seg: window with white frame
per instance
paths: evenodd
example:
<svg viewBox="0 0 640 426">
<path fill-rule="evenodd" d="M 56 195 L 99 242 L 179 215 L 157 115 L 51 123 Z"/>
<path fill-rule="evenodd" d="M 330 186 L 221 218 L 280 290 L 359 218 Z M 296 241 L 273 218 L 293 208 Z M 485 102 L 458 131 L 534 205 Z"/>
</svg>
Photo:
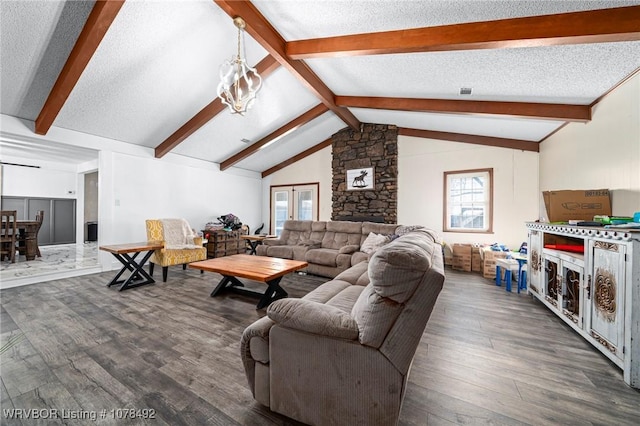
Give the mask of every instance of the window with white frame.
<svg viewBox="0 0 640 426">
<path fill-rule="evenodd" d="M 492 180 L 493 169 L 468 170 L 444 172 L 444 219 L 443 230 L 449 232 L 483 232 L 488 233 L 492 232 Z"/>
</svg>

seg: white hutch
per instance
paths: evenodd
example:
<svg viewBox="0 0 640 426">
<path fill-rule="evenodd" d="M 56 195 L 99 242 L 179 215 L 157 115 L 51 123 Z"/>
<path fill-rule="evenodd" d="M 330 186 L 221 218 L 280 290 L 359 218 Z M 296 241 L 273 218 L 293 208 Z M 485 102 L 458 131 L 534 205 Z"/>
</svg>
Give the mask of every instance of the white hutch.
<svg viewBox="0 0 640 426">
<path fill-rule="evenodd" d="M 632 387 L 640 389 L 640 231 L 620 228 L 586 227 L 530 222 L 526 224 L 528 231 L 528 258 L 527 275 L 529 292 L 555 313 L 623 370 L 624 381 Z"/>
</svg>

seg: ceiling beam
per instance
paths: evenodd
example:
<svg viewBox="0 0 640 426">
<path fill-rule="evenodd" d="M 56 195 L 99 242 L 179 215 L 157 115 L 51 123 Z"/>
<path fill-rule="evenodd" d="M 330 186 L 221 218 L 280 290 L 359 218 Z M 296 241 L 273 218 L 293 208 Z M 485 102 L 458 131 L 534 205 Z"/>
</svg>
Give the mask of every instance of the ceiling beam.
<svg viewBox="0 0 640 426">
<path fill-rule="evenodd" d="M 94 6 L 73 48 L 35 122 L 35 133 L 42 135 L 47 133 L 78 81 L 80 77 L 124 3 L 124 1 L 115 1 L 96 1 Z"/>
<path fill-rule="evenodd" d="M 398 134 L 404 136 L 409 136 L 432 139 L 467 143 L 488 146 L 508 148 L 526 151 L 539 152 L 539 143 L 530 141 L 504 138 L 465 134 L 435 131 L 407 128 L 398 128 Z"/>
<path fill-rule="evenodd" d="M 311 109 L 275 131 L 234 155 L 225 160 L 220 163 L 220 170 L 223 171 L 251 155 L 255 153 L 269 143 L 273 143 L 279 138 L 283 137 L 330 110 L 323 104 L 319 104 Z"/>
<path fill-rule="evenodd" d="M 286 53 L 289 58 L 297 60 L 303 59 L 382 54 L 508 48 L 610 42 L 633 41 L 640 40 L 640 6 L 625 7 L 516 18 L 480 22 L 476 22 L 372 33 L 293 41 L 286 43 Z"/>
<path fill-rule="evenodd" d="M 543 103 L 506 102 L 432 99 L 398 98 L 368 97 L 342 96 L 336 96 L 335 101 L 337 105 L 349 107 L 424 112 L 458 114 L 477 114 L 500 115 L 524 118 L 534 118 L 578 122 L 586 122 L 591 120 L 591 105 L 578 105 Z"/>
<path fill-rule="evenodd" d="M 216 98 L 195 115 L 159 145 L 155 149 L 155 158 L 161 158 L 177 146 L 212 119 L 219 113 L 227 108 L 222 102 L 220 98 Z M 257 64 L 255 68 L 261 77 L 265 78 L 278 68 L 280 65 L 271 55 L 267 55 L 264 59 Z"/>
<path fill-rule="evenodd" d="M 302 159 L 323 149 L 332 145 L 332 137 L 296 155 L 266 170 L 262 172 L 262 178 L 264 178 Z"/>
<path fill-rule="evenodd" d="M 292 60 L 286 54 L 286 42 L 260 12 L 247 0 L 214 0 L 214 2 L 232 18 L 240 16 L 246 23 L 245 31 L 250 35 L 282 65 L 286 68 L 313 93 L 314 93 L 323 104 L 354 130 L 359 130 L 361 122 L 346 108 L 341 108 L 334 103 L 334 94 L 304 62 Z"/>
</svg>

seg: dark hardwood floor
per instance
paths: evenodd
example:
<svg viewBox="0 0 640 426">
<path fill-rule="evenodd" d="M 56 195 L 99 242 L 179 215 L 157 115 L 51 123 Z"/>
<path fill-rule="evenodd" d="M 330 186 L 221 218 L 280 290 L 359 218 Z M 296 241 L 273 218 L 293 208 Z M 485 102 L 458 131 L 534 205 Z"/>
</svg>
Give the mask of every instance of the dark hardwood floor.
<svg viewBox="0 0 640 426">
<path fill-rule="evenodd" d="M 1 299 L 1 424 L 93 424 L 88 419 L 26 420 L 7 419 L 4 409 L 53 409 L 86 416 L 95 413 L 100 424 L 122 424 L 116 417 L 127 414 L 121 409 L 155 410 L 155 419 L 134 419 L 124 424 L 183 425 L 288 425 L 297 423 L 267 410 L 253 400 L 247 386 L 239 354 L 239 340 L 243 329 L 265 313 L 255 309 L 256 299 L 229 293 L 215 299 L 208 296 L 220 276 L 172 267 L 167 281 L 122 292 L 105 287 L 115 272 L 98 274 L 2 290 Z M 543 425 L 559 424 L 640 425 L 640 393 L 624 384 L 621 371 L 543 306 L 526 294 L 507 293 L 479 275 L 447 270 L 446 282 L 414 360 L 400 420 L 401 425 L 486 424 L 511 425 L 520 424 Z M 327 279 L 313 276 L 289 275 L 282 283 L 292 297 L 300 297 Z"/>
</svg>

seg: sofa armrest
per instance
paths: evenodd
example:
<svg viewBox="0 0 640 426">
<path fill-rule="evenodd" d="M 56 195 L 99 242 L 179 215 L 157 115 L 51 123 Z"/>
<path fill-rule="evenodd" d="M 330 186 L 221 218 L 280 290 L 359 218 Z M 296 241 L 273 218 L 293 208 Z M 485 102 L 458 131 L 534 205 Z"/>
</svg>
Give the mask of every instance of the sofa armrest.
<svg viewBox="0 0 640 426">
<path fill-rule="evenodd" d="M 285 245 L 286 242 L 280 239 L 270 238 L 268 239 L 264 239 L 262 242 L 262 244 L 266 246 L 270 246 Z"/>
<path fill-rule="evenodd" d="M 267 316 L 276 323 L 285 327 L 320 335 L 352 340 L 356 340 L 359 334 L 357 322 L 347 313 L 335 307 L 308 300 L 291 298 L 285 298 L 274 302 L 267 308 Z"/>
<path fill-rule="evenodd" d="M 360 247 L 359 245 L 348 245 L 341 247 L 339 250 L 339 254 L 350 254 L 354 253 L 358 251 Z"/>
</svg>

